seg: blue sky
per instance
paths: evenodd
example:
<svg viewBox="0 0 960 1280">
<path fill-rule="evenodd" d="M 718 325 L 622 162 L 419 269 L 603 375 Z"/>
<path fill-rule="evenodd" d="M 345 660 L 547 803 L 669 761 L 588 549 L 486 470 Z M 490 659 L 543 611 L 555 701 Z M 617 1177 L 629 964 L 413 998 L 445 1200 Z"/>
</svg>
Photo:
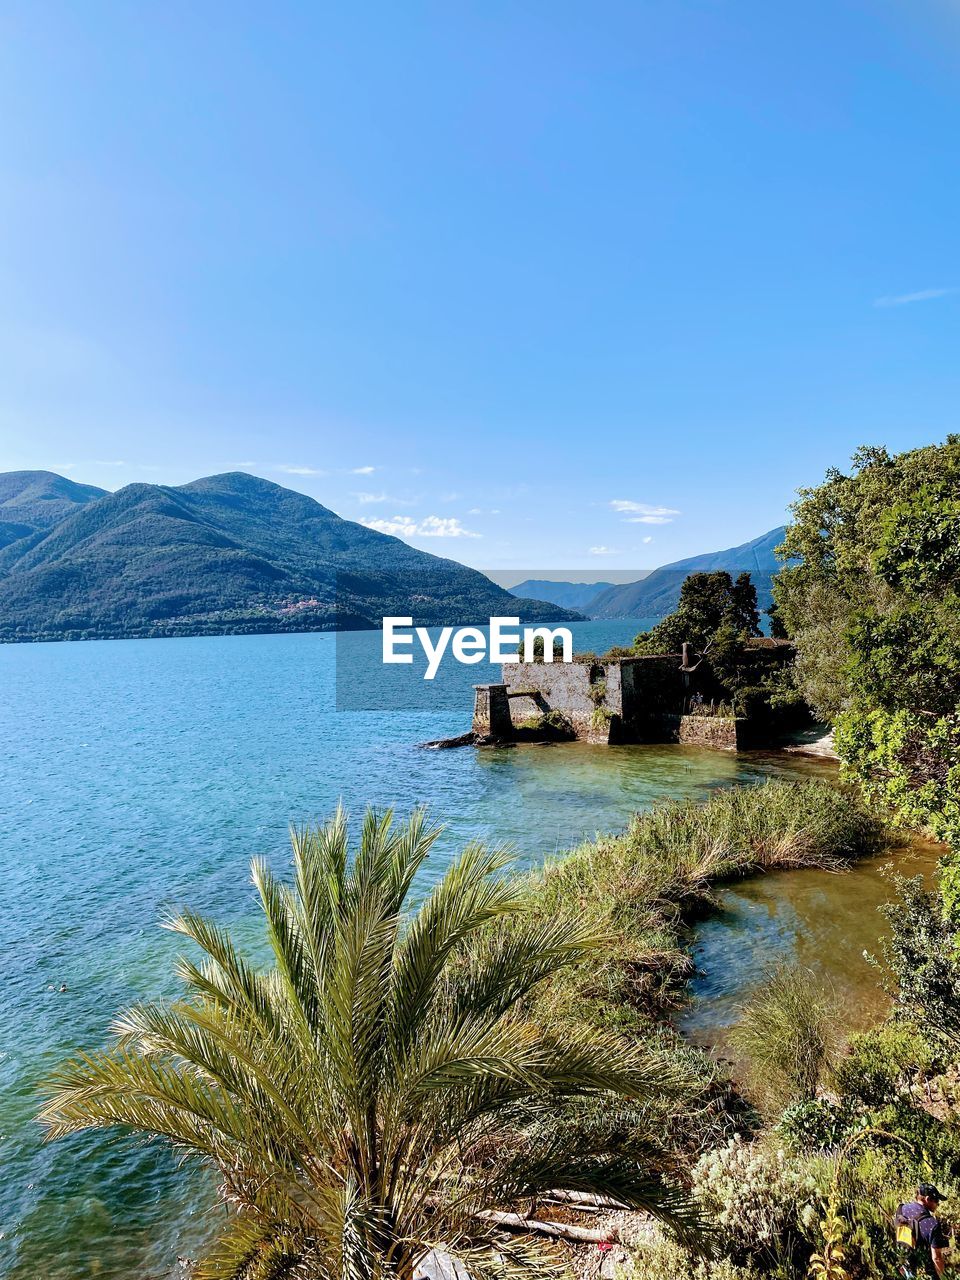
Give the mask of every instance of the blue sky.
<svg viewBox="0 0 960 1280">
<path fill-rule="evenodd" d="M 436 551 L 482 567 L 636 569 L 746 540 L 781 522 L 793 493 L 868 441 L 909 448 L 959 429 L 960 5 L 945 2 L 656 0 L 500 3 L 107 3 L 25 2 L 0 5 L 0 469 L 47 468 L 111 488 L 137 480 L 171 483 L 245 467 Z"/>
</svg>

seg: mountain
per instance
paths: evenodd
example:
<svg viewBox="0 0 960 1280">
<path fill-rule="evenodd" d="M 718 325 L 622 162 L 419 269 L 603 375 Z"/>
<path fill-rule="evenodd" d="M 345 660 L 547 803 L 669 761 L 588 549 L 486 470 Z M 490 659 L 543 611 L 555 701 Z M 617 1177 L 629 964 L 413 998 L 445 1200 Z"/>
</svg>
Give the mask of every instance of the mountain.
<svg viewBox="0 0 960 1280">
<path fill-rule="evenodd" d="M 642 618 L 666 615 L 676 609 L 682 584 L 686 577 L 693 572 L 725 570 L 733 576 L 745 571 L 750 573 L 757 591 L 759 607 L 766 610 L 772 602 L 771 580 L 781 567 L 773 549 L 783 541 L 786 527 L 781 526 L 747 543 L 722 551 L 698 555 L 663 566 L 640 581 L 613 587 L 590 601 L 585 610 L 592 618 Z"/>
<path fill-rule="evenodd" d="M 516 598 L 476 571 L 340 517 L 311 498 L 244 472 L 213 476 L 178 487 L 134 483 L 111 494 L 43 473 L 0 474 L 0 494 L 8 493 L 15 526 L 28 530 L 0 549 L 0 640 L 19 640 L 376 628 L 384 615 L 412 616 L 418 625 L 480 623 L 495 615 L 521 616 L 524 620 L 569 620 L 581 616 L 550 603 Z M 56 513 L 55 502 L 63 502 L 62 516 L 42 526 L 38 519 Z"/>
<path fill-rule="evenodd" d="M 594 597 L 611 588 L 615 585 L 608 582 L 582 583 L 541 579 L 529 579 L 508 589 L 511 594 L 520 597 L 530 597 L 551 602 L 564 607 L 574 609 L 584 609 Z"/>
<path fill-rule="evenodd" d="M 107 491 L 93 486 L 79 484 L 54 473 L 43 471 L 20 471 L 0 474 L 0 548 L 53 526 L 84 505 L 106 495 Z"/>
</svg>

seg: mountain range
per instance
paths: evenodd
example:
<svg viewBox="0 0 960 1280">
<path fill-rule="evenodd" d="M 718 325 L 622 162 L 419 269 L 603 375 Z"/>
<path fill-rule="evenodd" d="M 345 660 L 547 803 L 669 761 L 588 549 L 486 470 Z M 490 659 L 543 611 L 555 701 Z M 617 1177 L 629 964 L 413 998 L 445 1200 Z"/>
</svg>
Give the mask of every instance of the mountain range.
<svg viewBox="0 0 960 1280">
<path fill-rule="evenodd" d="M 573 620 L 582 615 L 545 601 L 517 599 L 479 572 L 343 518 L 307 496 L 243 472 L 207 477 L 179 487 L 135 483 L 112 493 L 44 471 L 0 473 L 0 640 L 43 640 L 375 628 L 385 615 L 412 616 L 418 625 L 480 623 L 492 616 L 520 614 L 524 621 Z"/>
<path fill-rule="evenodd" d="M 518 597 L 525 597 L 529 596 L 551 602 L 566 608 L 581 610 L 599 594 L 613 586 L 611 582 L 593 582 L 589 583 L 565 581 L 556 581 L 548 579 L 527 579 L 522 582 L 509 588 L 510 593 Z"/>
<path fill-rule="evenodd" d="M 552 582 L 530 579 L 510 590 L 522 595 L 536 586 L 539 597 L 577 608 L 589 617 L 598 619 L 647 618 L 666 615 L 676 609 L 682 584 L 689 574 L 696 572 L 725 570 L 735 577 L 742 572 L 749 572 L 756 588 L 760 610 L 768 608 L 772 602 L 772 579 L 781 567 L 774 550 L 783 540 L 786 527 L 780 526 L 749 542 L 726 550 L 698 555 L 662 566 L 634 582 L 624 584 Z"/>
</svg>

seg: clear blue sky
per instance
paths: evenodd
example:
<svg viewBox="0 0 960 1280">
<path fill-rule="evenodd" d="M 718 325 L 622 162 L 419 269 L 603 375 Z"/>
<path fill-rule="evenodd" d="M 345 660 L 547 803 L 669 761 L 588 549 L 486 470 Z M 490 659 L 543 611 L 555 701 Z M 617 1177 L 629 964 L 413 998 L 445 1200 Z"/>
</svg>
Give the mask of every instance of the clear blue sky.
<svg viewBox="0 0 960 1280">
<path fill-rule="evenodd" d="M 111 488 L 137 480 L 171 483 L 242 467 L 308 492 L 342 514 L 406 532 L 417 545 L 482 567 L 639 568 L 746 540 L 781 522 L 793 492 L 867 441 L 908 448 L 960 429 L 960 6 L 951 2 L 676 0 L 297 4 L 27 0 L 0 6 L 0 469 L 47 468 Z"/>
</svg>

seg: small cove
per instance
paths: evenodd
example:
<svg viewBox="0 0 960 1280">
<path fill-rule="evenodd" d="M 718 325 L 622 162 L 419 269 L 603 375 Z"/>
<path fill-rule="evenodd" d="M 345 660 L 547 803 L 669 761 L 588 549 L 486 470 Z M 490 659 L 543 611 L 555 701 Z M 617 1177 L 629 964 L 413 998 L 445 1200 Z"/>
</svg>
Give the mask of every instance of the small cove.
<svg viewBox="0 0 960 1280">
<path fill-rule="evenodd" d="M 810 970 L 814 980 L 835 996 L 841 1009 L 844 1028 L 850 1032 L 863 1029 L 881 1018 L 889 1003 L 881 988 L 882 975 L 863 954 L 878 955 L 885 922 L 879 909 L 896 896 L 895 876 L 931 878 L 943 847 L 920 838 L 836 873 L 817 870 L 773 871 L 718 890 L 719 909 L 693 927 L 690 948 L 698 972 L 690 984 L 690 1003 L 678 1020 L 679 1029 L 695 1044 L 728 1057 L 727 1035 L 738 1018 L 740 1008 L 763 983 L 769 967 L 778 962 L 796 962 Z"/>
</svg>

